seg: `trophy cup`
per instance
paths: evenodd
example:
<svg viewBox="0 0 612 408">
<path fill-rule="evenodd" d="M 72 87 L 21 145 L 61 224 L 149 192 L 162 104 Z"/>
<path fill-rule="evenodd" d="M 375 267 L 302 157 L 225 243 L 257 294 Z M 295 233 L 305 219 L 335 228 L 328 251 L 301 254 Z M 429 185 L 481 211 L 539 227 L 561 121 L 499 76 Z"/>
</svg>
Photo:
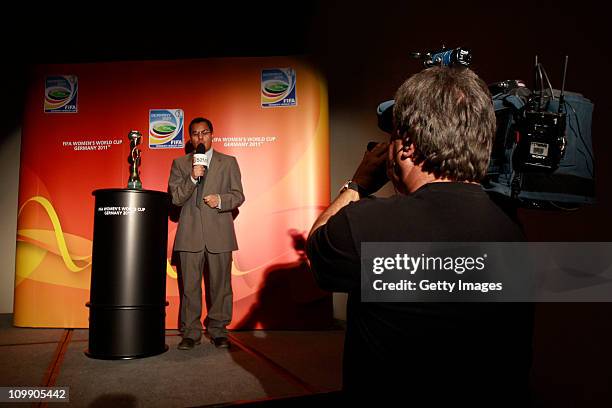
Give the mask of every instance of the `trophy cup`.
<svg viewBox="0 0 612 408">
<path fill-rule="evenodd" d="M 130 165 L 130 175 L 127 186 L 129 189 L 133 189 L 142 190 L 142 183 L 140 179 L 139 171 L 140 161 L 140 155 L 141 151 L 137 147 L 141 142 L 142 136 L 140 132 L 133 130 L 128 133 L 128 138 L 130 141 L 130 148 L 131 146 L 130 155 L 128 161 Z"/>
</svg>

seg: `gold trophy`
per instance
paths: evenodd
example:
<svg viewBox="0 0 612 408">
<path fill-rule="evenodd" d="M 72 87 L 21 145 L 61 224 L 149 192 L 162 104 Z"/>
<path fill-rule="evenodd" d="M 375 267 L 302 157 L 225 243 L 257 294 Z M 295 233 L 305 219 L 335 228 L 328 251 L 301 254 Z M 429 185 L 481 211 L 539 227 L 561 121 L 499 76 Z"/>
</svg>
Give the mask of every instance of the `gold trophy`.
<svg viewBox="0 0 612 408">
<path fill-rule="evenodd" d="M 130 141 L 130 148 L 131 146 L 130 155 L 128 161 L 130 165 L 130 176 L 128 180 L 128 189 L 133 189 L 142 190 L 142 183 L 140 179 L 139 168 L 141 161 L 140 157 L 141 151 L 137 147 L 141 142 L 142 136 L 140 132 L 133 130 L 128 133 L 128 138 Z"/>
</svg>

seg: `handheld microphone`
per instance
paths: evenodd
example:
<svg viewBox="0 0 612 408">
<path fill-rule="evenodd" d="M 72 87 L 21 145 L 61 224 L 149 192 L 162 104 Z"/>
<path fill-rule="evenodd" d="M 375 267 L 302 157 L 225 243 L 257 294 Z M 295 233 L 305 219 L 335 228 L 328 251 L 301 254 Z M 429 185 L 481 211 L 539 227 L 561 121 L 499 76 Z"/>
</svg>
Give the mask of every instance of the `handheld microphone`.
<svg viewBox="0 0 612 408">
<path fill-rule="evenodd" d="M 208 165 L 208 157 L 205 155 L 206 151 L 204 144 L 200 143 L 197 147 L 195 152 L 193 156 L 193 166 L 199 165 L 203 165 L 206 168 Z M 198 184 L 200 184 L 202 180 L 202 176 L 198 177 Z"/>
</svg>

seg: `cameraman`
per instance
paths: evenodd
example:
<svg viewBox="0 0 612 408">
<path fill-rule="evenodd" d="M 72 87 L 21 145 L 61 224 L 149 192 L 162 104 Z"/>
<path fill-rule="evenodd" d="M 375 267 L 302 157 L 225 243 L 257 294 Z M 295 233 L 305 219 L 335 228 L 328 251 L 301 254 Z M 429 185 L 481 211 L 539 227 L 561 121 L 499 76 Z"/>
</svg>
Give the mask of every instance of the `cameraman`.
<svg viewBox="0 0 612 408">
<path fill-rule="evenodd" d="M 522 406 L 528 397 L 528 377 L 531 361 L 531 345 L 533 310 L 531 304 L 474 303 L 360 303 L 360 262 L 362 242 L 479 242 L 524 241 L 521 230 L 492 202 L 478 183 L 486 172 L 496 125 L 491 97 L 485 84 L 474 72 L 466 68 L 432 67 L 412 76 L 397 90 L 393 115 L 395 130 L 389 143 L 380 143 L 370 152 L 366 153 L 351 181 L 346 183 L 337 199 L 316 219 L 309 236 L 307 249 L 315 279 L 324 290 L 348 292 L 347 321 L 343 367 L 343 391 L 350 398 L 380 402 L 400 399 L 406 402 L 421 401 L 426 403 L 467 402 L 474 406 Z M 389 198 L 367 197 L 382 187 L 390 179 L 399 194 Z"/>
</svg>

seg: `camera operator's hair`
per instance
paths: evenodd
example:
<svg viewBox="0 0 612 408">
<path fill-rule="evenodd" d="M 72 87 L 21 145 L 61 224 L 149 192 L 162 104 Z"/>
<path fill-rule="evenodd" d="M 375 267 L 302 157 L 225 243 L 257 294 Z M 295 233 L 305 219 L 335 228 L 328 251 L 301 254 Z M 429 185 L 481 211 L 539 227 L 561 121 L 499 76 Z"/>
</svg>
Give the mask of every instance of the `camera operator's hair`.
<svg viewBox="0 0 612 408">
<path fill-rule="evenodd" d="M 410 77 L 398 90 L 395 95 L 394 122 L 402 138 L 408 138 L 408 144 L 412 144 L 416 150 L 411 159 L 417 164 L 422 163 L 424 172 L 432 173 L 439 178 L 446 178 L 456 181 L 479 181 L 485 176 L 488 165 L 492 143 L 495 134 L 496 122 L 491 96 L 485 83 L 472 71 L 466 68 L 433 67 L 424 70 Z"/>
</svg>

